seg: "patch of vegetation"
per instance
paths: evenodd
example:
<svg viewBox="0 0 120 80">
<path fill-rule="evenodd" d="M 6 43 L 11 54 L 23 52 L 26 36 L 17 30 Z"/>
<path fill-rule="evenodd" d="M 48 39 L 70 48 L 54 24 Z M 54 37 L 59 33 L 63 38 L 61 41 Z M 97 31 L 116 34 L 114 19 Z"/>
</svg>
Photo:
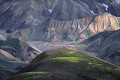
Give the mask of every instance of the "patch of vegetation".
<svg viewBox="0 0 120 80">
<path fill-rule="evenodd" d="M 85 35 L 88 39 L 90 37 L 90 33 L 91 32 L 87 31 L 86 30 Z"/>
<path fill-rule="evenodd" d="M 53 62 L 57 62 L 70 63 L 75 63 L 79 62 L 80 58 L 72 57 L 56 57 L 58 58 L 54 58 L 43 60 L 46 61 Z"/>
<path fill-rule="evenodd" d="M 11 80 L 47 80 L 48 79 L 53 75 L 49 72 L 25 72 L 27 73 L 23 73 L 15 76 L 16 77 L 11 78 Z"/>
<path fill-rule="evenodd" d="M 41 73 L 41 69 L 43 72 L 44 70 L 48 72 L 51 71 L 50 74 L 51 74 L 52 73 L 53 75 L 54 71 L 57 71 L 58 72 L 57 75 L 59 72 L 59 70 L 66 74 L 66 72 L 74 75 L 77 77 L 79 77 L 79 79 L 74 79 L 77 80 L 82 80 L 80 79 L 85 80 L 119 80 L 120 78 L 119 79 L 120 72 L 120 68 L 115 66 L 111 65 L 110 64 L 103 61 L 99 60 L 94 57 L 92 57 L 86 54 L 73 50 L 69 50 L 63 49 L 64 50 L 59 49 L 61 50 L 50 50 L 45 52 L 44 54 L 47 54 L 48 57 L 41 59 L 41 60 L 34 63 L 34 61 L 32 64 L 25 68 L 33 71 L 35 71 L 33 70 L 31 69 L 36 69 L 34 70 L 36 71 L 40 71 Z M 23 77 L 22 80 L 58 80 L 56 79 L 50 79 L 50 77 L 48 77 L 49 73 L 48 75 L 47 73 L 44 79 L 44 75 L 40 73 L 38 72 L 37 73 L 37 75 L 35 72 L 36 76 L 35 76 L 32 77 L 32 74 L 30 78 L 29 76 L 31 75 L 24 73 L 19 75 L 19 77 Z M 20 80 L 16 78 L 18 78 L 18 76 L 16 76 L 11 79 L 12 80 Z M 66 76 L 62 76 L 60 80 L 65 80 Z M 56 75 L 58 76 L 53 76 L 58 78 L 60 76 Z M 38 73 L 40 75 L 38 76 L 37 76 Z M 42 77 L 39 76 L 43 75 Z M 36 68 L 34 67 L 37 66 Z M 67 80 L 69 80 L 68 78 Z M 70 75 L 69 76 L 70 78 Z M 47 79 L 46 77 L 47 76 Z"/>
<path fill-rule="evenodd" d="M 92 57 L 80 52 L 72 50 L 70 51 L 64 50 L 66 51 L 60 51 L 56 54 L 53 56 L 51 56 L 47 58 L 42 60 L 41 62 L 45 62 L 60 63 L 68 63 L 72 65 L 73 64 L 74 66 L 79 64 L 79 65 L 81 68 L 84 64 L 84 68 L 82 68 L 86 71 L 91 71 L 92 73 L 92 71 L 97 73 L 101 73 L 104 74 L 103 77 L 109 75 L 110 78 L 109 72 L 111 75 L 111 77 L 116 76 L 118 77 L 120 74 L 120 69 L 119 67 L 117 68 L 114 66 L 99 60 L 93 57 Z M 114 73 L 117 73 L 115 76 Z"/>
</svg>

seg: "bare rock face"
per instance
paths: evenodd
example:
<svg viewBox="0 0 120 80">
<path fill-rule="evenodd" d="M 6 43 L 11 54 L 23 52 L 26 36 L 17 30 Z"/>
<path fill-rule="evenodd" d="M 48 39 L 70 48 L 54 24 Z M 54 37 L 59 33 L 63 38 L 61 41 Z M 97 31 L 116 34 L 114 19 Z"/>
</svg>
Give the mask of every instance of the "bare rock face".
<svg viewBox="0 0 120 80">
<path fill-rule="evenodd" d="M 107 31 L 116 30 L 120 29 L 120 18 L 118 17 L 116 17 L 107 13 L 105 13 L 103 14 L 98 16 L 93 19 L 94 18 L 88 18 L 80 19 L 69 21 L 59 21 L 52 18 L 50 20 L 47 30 L 48 31 L 43 33 L 45 33 L 44 35 L 41 31 L 40 33 L 41 27 L 37 27 L 39 26 L 32 28 L 33 33 L 32 31 L 31 33 L 31 30 L 29 28 L 25 29 L 19 30 L 15 33 L 14 33 L 13 37 L 22 39 L 23 40 L 37 40 L 54 41 L 59 41 L 66 40 L 70 41 L 82 39 L 83 40 L 89 38 L 91 36 L 103 31 Z M 42 36 L 43 35 L 45 36 Z"/>
<path fill-rule="evenodd" d="M 4 41 L 7 40 L 4 36 L 0 35 L 0 41 Z"/>
<path fill-rule="evenodd" d="M 116 0 L 70 0 L 19 0 L 21 1 L 15 0 L 1 0 L 0 3 L 0 29 L 3 29 L 5 34 L 6 33 L 8 34 L 6 35 L 12 36 L 16 38 L 20 38 L 22 40 L 36 40 L 51 41 L 74 40 L 85 39 L 99 32 L 106 30 L 114 30 L 119 29 L 120 23 L 120 18 L 119 20 L 120 12 L 120 6 L 118 1 Z M 95 17 L 96 15 L 96 19 Z"/>
<path fill-rule="evenodd" d="M 9 61 L 17 61 L 18 59 L 13 56 L 9 53 L 5 51 L 0 49 L 0 59 L 1 59 Z"/>
</svg>

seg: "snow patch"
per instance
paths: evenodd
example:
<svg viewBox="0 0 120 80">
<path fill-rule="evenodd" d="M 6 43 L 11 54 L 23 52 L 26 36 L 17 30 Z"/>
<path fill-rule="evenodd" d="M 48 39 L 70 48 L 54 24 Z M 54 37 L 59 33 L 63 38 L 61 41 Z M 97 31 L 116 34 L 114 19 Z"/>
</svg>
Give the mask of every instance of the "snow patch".
<svg viewBox="0 0 120 80">
<path fill-rule="evenodd" d="M 114 0 L 119 4 L 120 4 L 120 0 Z"/>
<path fill-rule="evenodd" d="M 108 5 L 107 5 L 103 3 L 102 5 L 106 8 L 106 11 L 108 11 Z"/>
<path fill-rule="evenodd" d="M 52 13 L 52 9 L 48 9 L 49 12 Z"/>
<path fill-rule="evenodd" d="M 82 29 L 80 28 L 82 27 L 78 26 L 79 29 Z"/>
<path fill-rule="evenodd" d="M 96 12 L 95 14 L 93 10 L 90 10 L 91 13 L 95 15 L 97 15 Z"/>
</svg>

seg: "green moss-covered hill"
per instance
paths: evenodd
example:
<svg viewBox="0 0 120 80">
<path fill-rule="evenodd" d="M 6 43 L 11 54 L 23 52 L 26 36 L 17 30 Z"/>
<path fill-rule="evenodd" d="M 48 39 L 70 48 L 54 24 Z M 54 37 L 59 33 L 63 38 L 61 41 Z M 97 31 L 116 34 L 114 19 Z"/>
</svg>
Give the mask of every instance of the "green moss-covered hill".
<svg viewBox="0 0 120 80">
<path fill-rule="evenodd" d="M 88 55 L 74 50 L 64 49 L 54 49 L 56 50 L 52 50 L 46 51 L 42 53 L 33 60 L 30 64 L 20 71 L 18 72 L 20 73 L 16 75 L 11 78 L 10 80 L 120 80 L 120 68 L 116 66 L 110 64 L 97 59 L 93 57 L 89 56 Z"/>
</svg>

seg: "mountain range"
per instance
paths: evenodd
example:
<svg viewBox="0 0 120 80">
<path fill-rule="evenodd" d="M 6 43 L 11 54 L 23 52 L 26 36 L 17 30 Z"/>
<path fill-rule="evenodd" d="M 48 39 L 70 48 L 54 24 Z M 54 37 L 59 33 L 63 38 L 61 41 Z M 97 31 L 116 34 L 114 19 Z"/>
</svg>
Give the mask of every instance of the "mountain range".
<svg viewBox="0 0 120 80">
<path fill-rule="evenodd" d="M 3 80 L 120 80 L 120 37 L 119 39 L 120 31 L 120 0 L 0 0 L 0 79 Z"/>
<path fill-rule="evenodd" d="M 6 36 L 10 36 L 24 40 L 32 40 L 51 41 L 60 41 L 64 40 L 69 41 L 79 40 L 83 40 L 93 35 L 103 31 L 112 30 L 118 30 L 120 25 L 120 17 L 119 19 L 120 13 L 120 5 L 119 0 L 72 0 L 27 0 L 19 0 L 21 1 L 15 0 L 1 0 L 0 3 L 0 24 L 1 34 Z"/>
</svg>

